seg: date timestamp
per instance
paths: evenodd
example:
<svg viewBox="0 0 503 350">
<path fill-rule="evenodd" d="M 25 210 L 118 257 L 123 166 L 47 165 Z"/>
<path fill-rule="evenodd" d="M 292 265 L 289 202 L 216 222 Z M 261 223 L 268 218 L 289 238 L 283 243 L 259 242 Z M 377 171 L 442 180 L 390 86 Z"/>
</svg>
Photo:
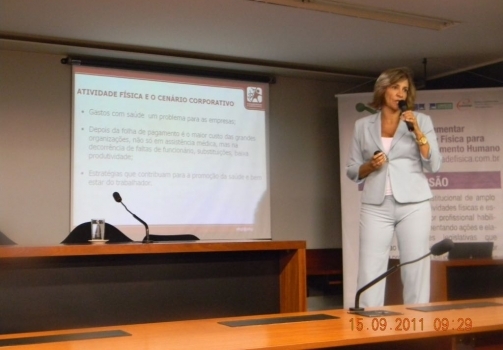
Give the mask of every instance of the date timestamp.
<svg viewBox="0 0 503 350">
<path fill-rule="evenodd" d="M 424 331 L 426 325 L 423 318 L 418 318 L 398 317 L 394 319 L 383 317 L 366 318 L 360 317 L 354 317 L 349 320 L 352 331 L 395 331 L 399 332 L 402 331 L 406 332 L 411 331 Z M 464 318 L 460 318 L 455 319 L 441 318 L 434 318 L 432 327 L 436 331 L 446 331 L 450 330 L 455 331 L 470 331 L 473 326 L 472 319 L 468 317 Z"/>
</svg>

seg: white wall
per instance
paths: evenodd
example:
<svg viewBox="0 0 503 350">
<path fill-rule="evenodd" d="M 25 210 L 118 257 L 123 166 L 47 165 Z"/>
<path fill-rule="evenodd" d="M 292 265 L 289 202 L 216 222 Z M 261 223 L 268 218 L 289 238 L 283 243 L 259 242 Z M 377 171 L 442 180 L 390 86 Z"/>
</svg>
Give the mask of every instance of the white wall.
<svg viewBox="0 0 503 350">
<path fill-rule="evenodd" d="M 71 67 L 60 63 L 62 56 L 42 53 L 0 50 L 0 230 L 17 243 L 23 245 L 56 245 L 69 233 L 70 201 L 71 84 Z M 337 105 L 334 93 L 349 87 L 341 83 L 303 78 L 277 77 L 277 83 L 271 86 L 270 129 L 270 165 L 271 181 L 272 233 L 274 240 L 306 240 L 309 248 L 324 248 L 341 247 L 340 196 Z"/>
<path fill-rule="evenodd" d="M 271 86 L 270 149 L 272 227 L 273 239 L 282 239 L 307 240 L 309 248 L 341 247 L 340 192 L 337 104 L 334 94 L 335 83 L 303 79 L 285 78 L 277 78 L 277 84 Z"/>
<path fill-rule="evenodd" d="M 0 220 L 0 230 L 10 238 L 19 244 L 33 244 L 37 245 L 54 244 L 62 240 L 69 231 L 70 195 L 70 163 L 71 83 L 70 67 L 60 64 L 58 56 L 30 53 L 0 51 Z"/>
</svg>

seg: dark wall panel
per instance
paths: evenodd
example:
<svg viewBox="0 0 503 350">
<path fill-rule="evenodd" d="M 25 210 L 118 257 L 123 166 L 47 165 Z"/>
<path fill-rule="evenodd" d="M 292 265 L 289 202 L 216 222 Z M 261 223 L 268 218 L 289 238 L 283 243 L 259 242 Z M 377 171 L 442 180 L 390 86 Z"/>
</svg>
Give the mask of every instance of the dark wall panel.
<svg viewBox="0 0 503 350">
<path fill-rule="evenodd" d="M 138 256 L 134 255 L 11 260 L 8 264 L 3 260 L 0 266 L 0 333 L 9 333 L 165 321 L 275 313 L 279 312 L 279 272 L 278 259 L 275 252 L 173 254 Z"/>
</svg>

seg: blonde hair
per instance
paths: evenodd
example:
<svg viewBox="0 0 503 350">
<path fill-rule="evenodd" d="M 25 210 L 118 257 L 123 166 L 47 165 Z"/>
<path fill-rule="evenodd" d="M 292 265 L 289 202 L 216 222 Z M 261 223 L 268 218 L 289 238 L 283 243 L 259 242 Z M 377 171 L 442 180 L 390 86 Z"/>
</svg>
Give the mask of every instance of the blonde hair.
<svg viewBox="0 0 503 350">
<path fill-rule="evenodd" d="M 416 94 L 416 88 L 414 84 L 413 77 L 413 72 L 409 68 L 405 67 L 401 67 L 399 68 L 395 68 L 389 69 L 383 72 L 378 78 L 374 86 L 374 90 L 373 101 L 369 105 L 377 109 L 381 109 L 384 99 L 385 92 L 388 87 L 402 80 L 406 79 L 409 83 L 409 87 L 406 99 L 408 109 L 412 110 L 414 106 Z"/>
</svg>

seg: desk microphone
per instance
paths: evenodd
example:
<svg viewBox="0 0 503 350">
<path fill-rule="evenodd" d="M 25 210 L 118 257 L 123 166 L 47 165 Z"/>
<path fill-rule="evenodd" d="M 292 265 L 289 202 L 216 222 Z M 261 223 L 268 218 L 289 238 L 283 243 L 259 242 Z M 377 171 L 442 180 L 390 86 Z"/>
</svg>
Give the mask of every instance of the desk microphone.
<svg viewBox="0 0 503 350">
<path fill-rule="evenodd" d="M 402 113 L 403 113 L 408 110 L 408 107 L 406 101 L 402 100 L 401 99 L 398 103 L 398 105 Z M 406 121 L 407 127 L 410 132 L 412 132 L 414 131 L 414 127 L 413 123 L 409 122 Z"/>
<path fill-rule="evenodd" d="M 133 213 L 125 206 L 119 193 L 118 192 L 114 192 L 113 194 L 113 198 L 114 198 L 116 202 L 121 203 L 124 207 L 131 215 L 145 226 L 146 232 L 146 236 L 144 240 L 143 239 L 143 243 L 150 243 L 154 242 L 150 240 L 149 233 L 149 228 L 146 222 L 145 222 Z"/>
<path fill-rule="evenodd" d="M 372 114 L 375 114 L 377 111 L 369 107 L 362 103 L 357 103 L 355 107 L 358 112 L 368 111 L 369 112 Z"/>
<path fill-rule="evenodd" d="M 397 270 L 401 267 L 408 264 L 414 263 L 423 259 L 431 255 L 437 256 L 449 252 L 453 247 L 453 241 L 450 239 L 445 239 L 439 242 L 438 242 L 431 247 L 430 252 L 414 260 L 396 265 L 391 268 L 358 290 L 356 294 L 355 301 L 355 307 L 349 309 L 350 313 L 354 313 L 362 315 L 367 316 L 364 311 L 364 308 L 359 307 L 359 301 L 361 293 L 385 278 L 389 275 Z M 369 311 L 369 313 L 383 315 L 385 315 L 386 311 Z"/>
</svg>

